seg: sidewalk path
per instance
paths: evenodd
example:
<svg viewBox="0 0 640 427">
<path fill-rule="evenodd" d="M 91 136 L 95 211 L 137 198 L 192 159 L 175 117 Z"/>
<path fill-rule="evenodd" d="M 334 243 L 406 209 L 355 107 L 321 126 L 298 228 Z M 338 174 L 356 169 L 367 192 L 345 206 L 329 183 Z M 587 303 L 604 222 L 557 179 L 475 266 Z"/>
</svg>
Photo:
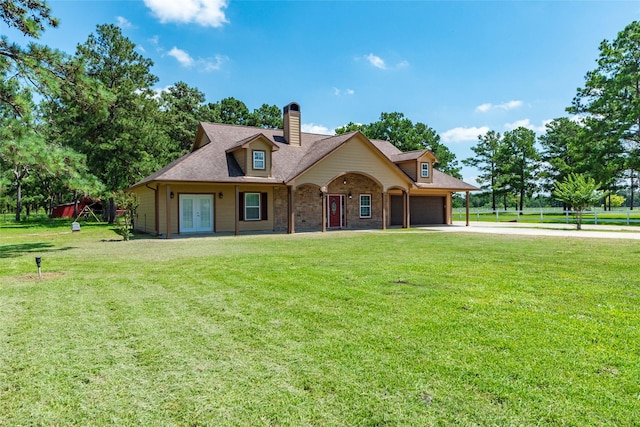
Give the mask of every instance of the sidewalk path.
<svg viewBox="0 0 640 427">
<path fill-rule="evenodd" d="M 585 238 L 631 239 L 640 240 L 640 227 L 626 226 L 602 225 L 582 225 L 583 229 L 579 231 L 575 229 L 575 225 L 540 223 L 485 222 L 471 222 L 467 228 L 464 221 L 454 221 L 452 225 L 446 226 L 435 226 L 425 227 L 425 229 L 436 230 L 444 232 L 466 232 L 496 234 L 527 235 L 532 236 L 572 237 Z"/>
</svg>

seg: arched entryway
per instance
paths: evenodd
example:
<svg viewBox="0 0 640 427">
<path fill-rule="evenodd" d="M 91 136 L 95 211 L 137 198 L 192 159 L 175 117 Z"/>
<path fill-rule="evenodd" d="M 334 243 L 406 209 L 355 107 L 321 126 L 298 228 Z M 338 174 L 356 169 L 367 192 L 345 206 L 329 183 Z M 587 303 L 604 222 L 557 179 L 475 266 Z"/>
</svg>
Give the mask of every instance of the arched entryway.
<svg viewBox="0 0 640 427">
<path fill-rule="evenodd" d="M 383 228 L 384 220 L 384 198 L 382 185 L 378 181 L 367 175 L 355 172 L 351 172 L 339 176 L 333 179 L 326 187 L 324 221 L 327 229 L 368 229 Z"/>
</svg>

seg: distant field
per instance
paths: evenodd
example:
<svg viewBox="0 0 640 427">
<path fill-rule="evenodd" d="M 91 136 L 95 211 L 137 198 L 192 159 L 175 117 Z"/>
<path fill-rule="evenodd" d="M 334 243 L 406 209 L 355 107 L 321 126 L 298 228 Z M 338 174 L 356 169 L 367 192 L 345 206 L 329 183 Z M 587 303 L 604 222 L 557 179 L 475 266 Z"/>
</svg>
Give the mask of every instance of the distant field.
<svg viewBox="0 0 640 427">
<path fill-rule="evenodd" d="M 640 424 L 640 276 L 637 268 L 640 250 L 637 242 L 623 240 L 516 237 L 410 230 L 272 235 L 162 240 L 143 238 L 124 243 L 107 225 L 83 225 L 80 233 L 72 234 L 67 221 L 24 225 L 0 224 L 0 425 L 292 425 L 344 426 L 405 425 L 605 425 L 632 426 Z M 34 256 L 42 256 L 43 278 L 38 280 Z"/>
</svg>

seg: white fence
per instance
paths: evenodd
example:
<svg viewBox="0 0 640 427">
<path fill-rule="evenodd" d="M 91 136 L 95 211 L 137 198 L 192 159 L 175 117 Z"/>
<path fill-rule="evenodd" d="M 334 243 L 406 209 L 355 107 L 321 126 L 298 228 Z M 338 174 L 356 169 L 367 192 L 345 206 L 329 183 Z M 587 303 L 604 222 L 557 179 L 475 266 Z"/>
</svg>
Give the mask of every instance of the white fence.
<svg viewBox="0 0 640 427">
<path fill-rule="evenodd" d="M 533 209 L 529 208 L 522 211 L 510 211 L 498 210 L 495 212 L 485 209 L 470 209 L 469 221 L 500 222 L 558 223 L 575 224 L 576 221 L 574 212 L 561 210 L 563 208 L 544 208 Z M 612 211 L 594 210 L 583 212 L 582 224 L 588 224 L 632 225 L 640 226 L 640 210 L 631 210 L 623 208 L 621 209 Z M 453 212 L 453 220 L 464 221 L 466 217 L 466 213 L 464 208 L 456 208 Z"/>
</svg>

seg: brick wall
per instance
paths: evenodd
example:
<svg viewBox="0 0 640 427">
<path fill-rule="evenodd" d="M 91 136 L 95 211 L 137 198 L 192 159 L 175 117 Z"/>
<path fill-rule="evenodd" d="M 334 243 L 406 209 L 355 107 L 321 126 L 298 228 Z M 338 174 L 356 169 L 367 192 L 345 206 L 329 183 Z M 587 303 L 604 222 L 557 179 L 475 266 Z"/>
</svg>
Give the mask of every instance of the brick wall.
<svg viewBox="0 0 640 427">
<path fill-rule="evenodd" d="M 382 229 L 382 188 L 377 183 L 367 176 L 358 174 L 351 173 L 340 177 L 331 183 L 327 187 L 329 194 L 345 194 L 346 224 L 347 229 Z M 371 218 L 360 218 L 360 194 L 371 194 Z M 353 198 L 347 197 L 350 191 Z M 343 183 L 346 178 L 346 184 Z"/>
<path fill-rule="evenodd" d="M 328 194 L 341 194 L 345 196 L 346 221 L 346 229 L 381 229 L 383 204 L 382 197 L 382 188 L 372 179 L 364 175 L 352 173 L 340 177 L 332 182 L 327 186 Z M 305 184 L 298 187 L 295 191 L 295 232 L 316 231 L 321 231 L 324 218 L 322 212 L 322 200 L 319 186 L 312 184 Z M 288 196 L 286 187 L 274 187 L 274 231 L 286 232 L 288 228 Z M 360 194 L 371 194 L 371 218 L 360 218 Z M 353 198 L 347 198 L 350 191 Z M 345 178 L 347 182 L 343 184 Z"/>
<path fill-rule="evenodd" d="M 295 193 L 295 228 L 296 232 L 301 231 L 322 231 L 322 199 L 320 196 L 320 188 L 312 184 L 306 184 L 298 187 Z"/>
<path fill-rule="evenodd" d="M 273 197 L 274 201 L 274 231 L 279 232 L 288 232 L 288 194 L 287 187 L 283 186 L 278 187 L 274 187 Z"/>
</svg>

